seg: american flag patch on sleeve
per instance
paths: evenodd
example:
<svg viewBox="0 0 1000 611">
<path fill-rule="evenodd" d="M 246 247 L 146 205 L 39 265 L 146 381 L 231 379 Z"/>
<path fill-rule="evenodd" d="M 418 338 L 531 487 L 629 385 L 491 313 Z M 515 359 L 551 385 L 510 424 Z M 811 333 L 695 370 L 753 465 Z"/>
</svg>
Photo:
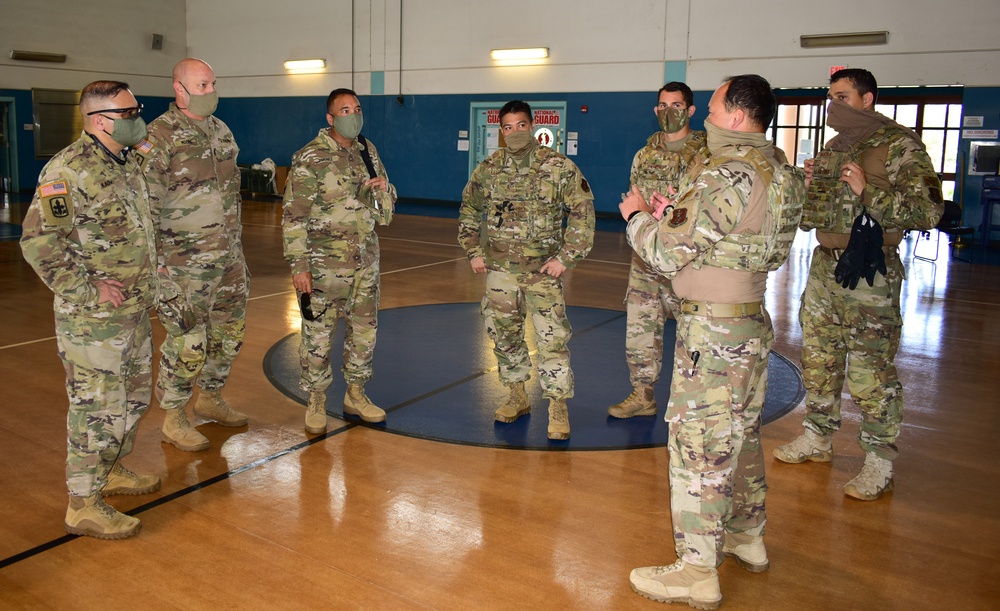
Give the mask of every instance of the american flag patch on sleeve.
<svg viewBox="0 0 1000 611">
<path fill-rule="evenodd" d="M 144 139 L 136 145 L 135 145 L 134 149 L 144 154 L 148 153 L 153 149 L 153 144 L 148 139 Z"/>
<path fill-rule="evenodd" d="M 49 197 L 57 195 L 67 195 L 68 190 L 66 181 L 56 181 L 44 184 L 39 187 L 39 192 L 41 197 Z"/>
</svg>

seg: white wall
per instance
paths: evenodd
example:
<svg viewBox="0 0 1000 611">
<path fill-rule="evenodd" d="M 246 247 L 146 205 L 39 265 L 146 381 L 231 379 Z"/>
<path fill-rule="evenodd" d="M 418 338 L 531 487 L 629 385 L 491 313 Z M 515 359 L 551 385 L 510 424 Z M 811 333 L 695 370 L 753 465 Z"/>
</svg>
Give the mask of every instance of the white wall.
<svg viewBox="0 0 1000 611">
<path fill-rule="evenodd" d="M 778 87 L 824 86 L 831 65 L 871 68 L 883 85 L 963 84 L 973 86 L 1000 86 L 1000 16 L 995 0 L 839 0 L 835 3 L 804 0 L 625 0 L 611 3 L 586 0 L 284 0 L 276 5 L 273 0 L 202 0 L 188 2 L 188 37 L 191 53 L 214 64 L 225 95 L 260 97 L 288 95 L 321 95 L 336 86 L 353 86 L 360 94 L 369 93 L 370 70 L 385 71 L 385 94 L 399 93 L 400 38 L 402 42 L 403 94 L 493 93 L 563 91 L 647 91 L 662 85 L 665 61 L 687 61 L 687 81 L 696 89 L 713 89 L 725 75 L 758 71 Z M 889 30 L 888 45 L 829 50 L 804 50 L 798 45 L 801 34 Z M 548 46 L 552 57 L 540 67 L 498 67 L 489 60 L 490 48 Z M 323 75 L 287 75 L 280 66 L 284 58 L 324 57 L 330 65 Z"/>
<path fill-rule="evenodd" d="M 101 79 L 115 79 L 129 82 L 134 92 L 141 95 L 171 96 L 170 75 L 173 65 L 186 54 L 185 0 L 0 0 L 0 89 L 56 88 L 78 90 L 90 82 Z M 68 60 L 63 64 L 28 62 L 9 59 L 11 49 L 66 54 Z M 151 49 L 152 33 L 164 35 L 163 49 L 157 52 Z"/>
<path fill-rule="evenodd" d="M 687 81 L 697 90 L 713 89 L 724 75 L 758 71 L 778 87 L 823 86 L 832 64 L 871 68 L 883 85 L 957 84 L 1000 87 L 1000 14 L 995 0 L 839 0 L 835 3 L 810 0 L 620 0 L 611 3 L 595 0 L 43 0 L 0 0 L 0 89 L 43 87 L 75 89 L 98 77 L 128 80 L 138 94 L 170 96 L 169 73 L 174 63 L 188 54 L 203 58 L 215 67 L 223 96 L 250 97 L 323 95 L 336 86 L 352 86 L 360 93 L 370 93 L 370 71 L 385 72 L 385 93 L 417 94 L 603 91 L 648 91 L 662 84 L 665 61 L 687 61 Z M 834 50 L 804 50 L 797 43 L 800 34 L 889 30 L 888 45 Z M 552 56 L 543 66 L 497 67 L 489 59 L 490 48 L 548 45 Z M 324 57 L 329 65 L 322 75 L 288 75 L 281 66 L 285 58 Z M 10 48 L 68 54 L 67 64 L 39 64 L 9 60 Z M 154 32 L 166 35 L 163 51 L 150 50 L 150 37 Z"/>
<path fill-rule="evenodd" d="M 834 3 L 811 0 L 744 0 L 737 5 L 727 0 L 694 0 L 691 4 L 691 21 L 689 83 L 694 89 L 711 89 L 726 75 L 758 71 L 778 87 L 797 87 L 822 85 L 832 65 L 867 68 L 875 74 L 880 85 L 939 85 L 1000 86 L 1000 5 L 994 0 L 838 0 Z M 832 49 L 801 49 L 799 35 L 873 31 L 889 31 L 889 41 L 886 45 Z"/>
</svg>

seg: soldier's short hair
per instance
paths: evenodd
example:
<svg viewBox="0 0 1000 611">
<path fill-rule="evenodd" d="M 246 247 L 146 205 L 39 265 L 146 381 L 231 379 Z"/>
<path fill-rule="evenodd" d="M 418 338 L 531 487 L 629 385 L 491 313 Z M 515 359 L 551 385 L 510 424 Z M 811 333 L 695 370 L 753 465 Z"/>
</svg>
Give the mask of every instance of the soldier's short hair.
<svg viewBox="0 0 1000 611">
<path fill-rule="evenodd" d="M 327 99 L 326 106 L 329 113 L 337 97 L 344 95 L 350 95 L 356 98 L 358 97 L 356 93 L 352 89 L 346 88 L 339 88 L 332 90 Z"/>
<path fill-rule="evenodd" d="M 502 106 L 499 113 L 499 119 L 502 125 L 503 117 L 508 114 L 524 113 L 528 116 L 529 121 L 533 121 L 533 116 L 531 108 L 529 104 L 520 100 L 512 100 Z"/>
<path fill-rule="evenodd" d="M 776 111 L 776 98 L 769 82 L 761 76 L 754 74 L 747 74 L 727 78 L 724 82 L 729 84 L 724 100 L 724 104 L 727 112 L 732 112 L 737 109 L 743 110 L 752 123 L 763 131 L 770 125 Z"/>
<path fill-rule="evenodd" d="M 91 100 L 112 98 L 122 91 L 129 90 L 129 86 L 126 82 L 107 80 L 102 80 L 93 82 L 84 87 L 81 93 L 79 104 L 82 109 Z"/>
<path fill-rule="evenodd" d="M 877 82 L 873 74 L 869 70 L 858 68 L 846 68 L 836 71 L 831 75 L 830 80 L 831 85 L 840 80 L 847 78 L 862 97 L 869 92 L 873 95 L 873 103 L 877 100 L 878 90 Z"/>
<path fill-rule="evenodd" d="M 692 90 L 684 82 L 672 81 L 667 83 L 659 89 L 657 96 L 663 92 L 681 92 L 686 105 L 689 107 L 694 105 L 694 99 Z"/>
</svg>

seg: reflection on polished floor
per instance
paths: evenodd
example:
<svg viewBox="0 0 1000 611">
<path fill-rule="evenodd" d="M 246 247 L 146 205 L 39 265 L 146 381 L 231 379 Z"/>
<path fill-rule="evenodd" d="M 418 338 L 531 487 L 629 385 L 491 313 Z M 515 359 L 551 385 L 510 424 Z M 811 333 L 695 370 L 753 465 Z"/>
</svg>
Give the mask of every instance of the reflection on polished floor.
<svg viewBox="0 0 1000 611">
<path fill-rule="evenodd" d="M 244 213 L 246 252 L 253 277 L 246 342 L 226 391 L 229 402 L 252 417 L 248 428 L 199 427 L 213 445 L 201 453 L 185 453 L 158 441 L 163 414 L 155 405 L 141 423 L 136 448 L 126 462 L 135 471 L 157 473 L 165 482 L 160 492 L 138 497 L 114 497 L 111 503 L 123 510 L 137 509 L 144 526 L 138 537 L 118 542 L 69 537 L 63 531 L 66 396 L 52 332 L 51 295 L 23 261 L 15 242 L 0 242 L 0 483 L 0 608 L 303 609 L 309 608 L 438 609 L 666 609 L 631 592 L 627 573 L 635 566 L 672 562 L 665 449 L 553 452 L 464 446 L 396 435 L 331 418 L 329 435 L 311 438 L 302 430 L 303 407 L 277 390 L 263 375 L 262 360 L 272 345 L 297 329 L 299 318 L 281 251 L 279 209 L 276 202 L 247 202 Z M 750 574 L 729 561 L 719 569 L 726 609 L 990 609 L 1000 596 L 995 570 L 1000 539 L 1000 488 L 995 467 L 1000 405 L 1000 267 L 949 261 L 945 243 L 937 264 L 912 260 L 912 240 L 901 247 L 909 278 L 904 285 L 904 338 L 897 362 L 906 390 L 906 413 L 893 493 L 868 504 L 844 498 L 841 488 L 859 468 L 864 457 L 856 442 L 859 414 L 848 399 L 832 464 L 781 465 L 769 457 L 772 448 L 800 433 L 800 409 L 763 428 L 769 485 L 767 545 L 772 567 L 764 574 Z M 382 308 L 479 301 L 485 278 L 473 275 L 456 242 L 457 223 L 452 219 L 400 215 L 382 234 Z M 622 233 L 599 232 L 594 252 L 566 279 L 567 302 L 575 306 L 622 310 L 629 252 Z M 796 314 L 810 256 L 808 238 L 802 235 L 788 265 L 770 278 L 767 302 L 776 326 L 776 350 L 796 362 L 801 341 Z M 377 370 L 371 387 L 394 384 Z M 154 322 L 157 345 L 163 330 Z"/>
</svg>

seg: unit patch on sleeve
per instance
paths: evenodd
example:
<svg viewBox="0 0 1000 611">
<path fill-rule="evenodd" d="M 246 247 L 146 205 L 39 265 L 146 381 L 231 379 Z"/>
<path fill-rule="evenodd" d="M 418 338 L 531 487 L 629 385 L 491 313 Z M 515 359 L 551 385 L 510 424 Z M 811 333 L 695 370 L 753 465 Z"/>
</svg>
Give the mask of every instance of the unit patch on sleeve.
<svg viewBox="0 0 1000 611">
<path fill-rule="evenodd" d="M 72 222 L 74 214 L 72 199 L 69 195 L 68 185 L 64 179 L 43 184 L 39 186 L 40 207 L 46 223 L 50 225 L 66 225 Z"/>
</svg>

